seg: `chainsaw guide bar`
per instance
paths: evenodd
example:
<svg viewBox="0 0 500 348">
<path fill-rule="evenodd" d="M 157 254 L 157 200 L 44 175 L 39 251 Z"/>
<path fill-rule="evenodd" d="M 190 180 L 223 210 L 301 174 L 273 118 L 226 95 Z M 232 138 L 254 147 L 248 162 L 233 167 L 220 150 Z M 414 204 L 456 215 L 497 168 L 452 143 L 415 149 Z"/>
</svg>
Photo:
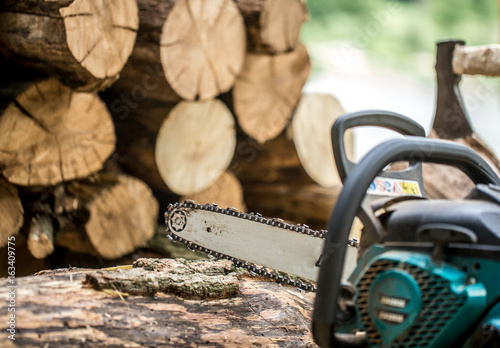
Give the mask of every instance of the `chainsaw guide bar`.
<svg viewBox="0 0 500 348">
<path fill-rule="evenodd" d="M 170 204 L 165 215 L 165 221 L 169 238 L 175 242 L 179 241 L 194 251 L 201 251 L 212 257 L 231 260 L 236 266 L 249 270 L 252 274 L 268 278 L 282 284 L 290 285 L 306 291 L 316 291 L 315 281 L 319 270 L 318 263 L 322 250 L 327 231 L 323 230 L 319 231 L 310 229 L 307 225 L 299 225 L 289 224 L 278 218 L 268 219 L 259 214 L 241 212 L 234 208 L 220 208 L 215 204 L 197 204 L 192 201 L 186 201 L 182 203 Z M 358 246 L 358 241 L 353 238 L 346 243 L 353 248 Z"/>
</svg>

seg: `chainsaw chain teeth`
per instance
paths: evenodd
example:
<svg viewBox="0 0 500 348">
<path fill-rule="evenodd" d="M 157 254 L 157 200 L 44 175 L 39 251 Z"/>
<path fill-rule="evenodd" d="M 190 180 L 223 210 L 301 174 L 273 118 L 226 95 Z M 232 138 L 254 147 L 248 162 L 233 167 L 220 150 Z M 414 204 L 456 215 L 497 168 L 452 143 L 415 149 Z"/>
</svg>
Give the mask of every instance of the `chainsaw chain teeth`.
<svg viewBox="0 0 500 348">
<path fill-rule="evenodd" d="M 192 251 L 200 251 L 212 257 L 219 259 L 226 259 L 232 261 L 236 266 L 249 270 L 251 274 L 262 277 L 268 278 L 278 283 L 294 286 L 301 290 L 315 292 L 316 290 L 314 283 L 286 275 L 249 262 L 244 261 L 228 255 L 211 250 L 202 246 L 198 245 L 180 237 L 168 228 L 168 218 L 173 210 L 185 208 L 210 211 L 233 216 L 240 218 L 278 227 L 295 232 L 305 234 L 319 238 L 326 239 L 327 230 L 316 231 L 311 229 L 306 225 L 295 225 L 287 223 L 278 218 L 268 219 L 257 213 L 245 213 L 231 207 L 224 209 L 218 207 L 216 203 L 200 205 L 191 200 L 188 200 L 182 203 L 169 204 L 165 217 L 168 234 L 167 236 L 175 242 L 180 242 L 184 244 Z M 348 245 L 354 247 L 358 246 L 358 241 L 354 238 L 348 241 Z"/>
</svg>

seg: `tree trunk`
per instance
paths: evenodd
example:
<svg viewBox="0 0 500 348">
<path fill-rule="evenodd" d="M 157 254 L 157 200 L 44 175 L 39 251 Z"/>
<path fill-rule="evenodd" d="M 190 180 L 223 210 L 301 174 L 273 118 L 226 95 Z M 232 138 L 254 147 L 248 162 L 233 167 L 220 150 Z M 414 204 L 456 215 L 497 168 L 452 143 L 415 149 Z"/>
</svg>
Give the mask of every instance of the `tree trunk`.
<svg viewBox="0 0 500 348">
<path fill-rule="evenodd" d="M 5 305 L 1 318 L 7 324 L 11 319 L 15 324 L 15 330 L 5 333 L 0 340 L 3 347 L 15 347 L 15 345 L 72 347 L 76 345 L 95 346 L 149 347 L 156 346 L 188 347 L 197 346 L 242 346 L 251 345 L 271 347 L 289 346 L 314 347 L 310 330 L 314 294 L 300 292 L 293 288 L 255 278 L 243 277 L 236 281 L 240 291 L 231 297 L 215 300 L 186 300 L 171 293 L 157 292 L 155 296 L 138 296 L 119 292 L 117 287 L 103 291 L 97 291 L 89 287 L 100 275 L 123 278 L 129 274 L 132 280 L 150 276 L 159 279 L 162 275 L 168 280 L 180 276 L 173 271 L 148 271 L 146 267 L 136 269 L 97 272 L 77 270 L 43 272 L 39 275 L 15 279 L 17 288 L 10 289 L 7 279 L 1 280 L 0 284 L 4 290 L 0 295 L 0 299 Z M 9 290 L 16 291 L 15 312 L 8 312 Z M 191 279 L 207 279 L 200 269 L 192 274 Z M 222 287 L 228 288 L 234 284 L 232 280 Z M 209 282 L 199 281 L 200 289 Z M 199 292 L 196 287 L 191 286 L 190 291 Z M 228 273 L 224 278 L 235 277 Z"/>
<path fill-rule="evenodd" d="M 334 187 L 342 184 L 336 168 L 333 152 L 331 133 L 331 129 L 335 120 L 345 112 L 338 101 L 330 95 L 311 94 L 309 95 L 303 95 L 295 112 L 292 120 L 291 127 L 295 147 L 301 163 L 308 174 L 315 182 L 325 187 Z M 344 142 L 347 154 L 351 159 L 353 154 L 353 138 L 351 132 L 347 132 L 343 140 Z"/>
<path fill-rule="evenodd" d="M 95 95 L 86 93 L 76 93 L 52 79 L 33 84 L 13 100 L 0 116 L 0 168 L 2 173 L 12 183 L 23 186 L 48 186 L 76 178 L 82 178 L 101 169 L 104 161 L 115 150 L 115 137 L 113 123 L 105 104 Z"/>
<path fill-rule="evenodd" d="M 137 4 L 135 0 L 62 0 L 54 1 L 32 0 L 5 0 L 0 6 L 0 54 L 26 66 L 35 68 L 55 77 L 72 88 L 81 91 L 96 91 L 107 87 L 115 81 L 132 51 L 138 26 Z"/>
<path fill-rule="evenodd" d="M 310 67 L 309 57 L 305 47 L 300 44 L 290 53 L 276 55 L 256 54 L 247 54 L 243 69 L 237 80 L 233 90 L 232 97 L 233 107 L 241 128 L 249 135 L 260 143 L 263 143 L 278 136 L 287 125 L 300 98 L 302 89 L 309 75 Z"/>
<path fill-rule="evenodd" d="M 0 223 L 0 248 L 5 247 L 9 241 L 9 237 L 17 233 L 23 224 L 23 217 L 24 211 L 16 188 L 4 179 L 0 177 L 0 210 L 1 214 Z"/>
<path fill-rule="evenodd" d="M 147 98 L 154 98 L 166 101 L 175 101 L 180 97 L 187 100 L 209 100 L 231 88 L 243 64 L 246 43 L 245 36 L 245 29 L 242 17 L 233 1 L 229 0 L 170 0 L 166 1 L 150 0 L 138 0 L 140 20 L 141 24 L 138 34 L 137 43 L 129 62 L 123 70 L 122 77 L 114 87 L 122 93 L 122 98 L 115 102 L 115 108 L 122 108 L 126 104 L 140 102 Z"/>
<path fill-rule="evenodd" d="M 307 18 L 307 11 L 305 3 L 301 0 L 235 0 L 236 3 L 243 16 L 247 30 L 247 51 L 257 53 L 268 53 L 272 54 L 288 52 L 294 49 L 297 45 L 301 27 L 303 23 Z"/>
<path fill-rule="evenodd" d="M 65 211 L 56 217 L 61 230 L 56 237 L 56 243 L 73 251 L 100 255 L 103 259 L 115 259 L 132 252 L 137 248 L 144 245 L 153 236 L 159 215 L 158 208 L 158 203 L 147 185 L 135 178 L 121 174 L 105 172 L 83 181 L 74 181 L 65 186 L 65 190 L 56 193 L 55 199 L 57 203 L 56 211 Z"/>
<path fill-rule="evenodd" d="M 174 107 L 151 100 L 143 103 L 131 116 L 116 124 L 120 162 L 125 164 L 126 169 L 146 182 L 156 189 L 163 191 L 172 191 L 181 195 L 189 195 L 197 193 L 207 188 L 215 182 L 230 164 L 234 151 L 236 140 L 234 118 L 225 105 L 219 100 L 213 100 L 201 102 L 181 102 Z"/>
<path fill-rule="evenodd" d="M 242 187 L 235 175 L 228 171 L 226 171 L 208 188 L 196 194 L 181 197 L 180 201 L 192 200 L 200 204 L 211 203 L 215 203 L 222 207 L 232 207 L 244 212 L 247 210 L 244 200 Z"/>
</svg>

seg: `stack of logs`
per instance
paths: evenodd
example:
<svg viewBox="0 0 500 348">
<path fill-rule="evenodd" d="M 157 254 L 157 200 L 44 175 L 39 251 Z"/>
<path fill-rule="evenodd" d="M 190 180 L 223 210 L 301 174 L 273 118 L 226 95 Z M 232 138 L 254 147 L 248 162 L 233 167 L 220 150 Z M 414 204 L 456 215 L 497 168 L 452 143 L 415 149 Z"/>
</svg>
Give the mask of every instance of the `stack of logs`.
<svg viewBox="0 0 500 348">
<path fill-rule="evenodd" d="M 0 246 L 5 247 L 9 236 L 15 235 L 19 247 L 25 244 L 34 258 L 44 259 L 53 252 L 54 246 L 94 255 L 104 259 L 116 259 L 144 245 L 152 236 L 168 203 L 186 199 L 251 210 L 320 228 L 324 227 L 340 187 L 333 161 L 328 129 L 343 109 L 333 97 L 324 95 L 302 95 L 302 88 L 309 75 L 310 63 L 306 49 L 298 40 L 301 25 L 308 18 L 304 0 L 4 0 L 0 6 L 0 66 L 3 77 L 0 88 Z"/>
</svg>

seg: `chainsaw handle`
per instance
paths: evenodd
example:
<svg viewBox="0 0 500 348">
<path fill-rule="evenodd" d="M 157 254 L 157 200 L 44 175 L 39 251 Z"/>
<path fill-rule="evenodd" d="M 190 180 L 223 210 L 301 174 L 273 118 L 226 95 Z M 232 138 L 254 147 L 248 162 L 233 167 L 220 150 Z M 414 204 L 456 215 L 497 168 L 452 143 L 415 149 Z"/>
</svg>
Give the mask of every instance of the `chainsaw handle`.
<svg viewBox="0 0 500 348">
<path fill-rule="evenodd" d="M 347 130 L 354 127 L 365 126 L 376 126 L 393 130 L 403 135 L 420 136 L 425 137 L 425 130 L 421 125 L 409 118 L 394 112 L 379 110 L 368 110 L 344 114 L 337 119 L 332 128 L 331 133 L 334 156 L 338 173 L 343 183 L 348 176 L 356 164 L 347 158 L 344 143 L 344 135 Z"/>
<path fill-rule="evenodd" d="M 388 165 L 396 161 L 408 161 L 429 162 L 453 166 L 463 171 L 475 183 L 493 184 L 500 185 L 500 179 L 484 160 L 470 148 L 448 141 L 418 137 L 408 137 L 404 139 L 389 140 L 377 146 L 364 157 L 353 169 L 346 181 L 328 223 L 328 232 L 322 255 L 313 314 L 312 332 L 316 343 L 322 347 L 347 346 L 334 336 L 334 325 L 338 300 L 340 292 L 341 278 L 349 233 L 354 219 L 359 210 L 364 197 L 373 179 Z"/>
</svg>

